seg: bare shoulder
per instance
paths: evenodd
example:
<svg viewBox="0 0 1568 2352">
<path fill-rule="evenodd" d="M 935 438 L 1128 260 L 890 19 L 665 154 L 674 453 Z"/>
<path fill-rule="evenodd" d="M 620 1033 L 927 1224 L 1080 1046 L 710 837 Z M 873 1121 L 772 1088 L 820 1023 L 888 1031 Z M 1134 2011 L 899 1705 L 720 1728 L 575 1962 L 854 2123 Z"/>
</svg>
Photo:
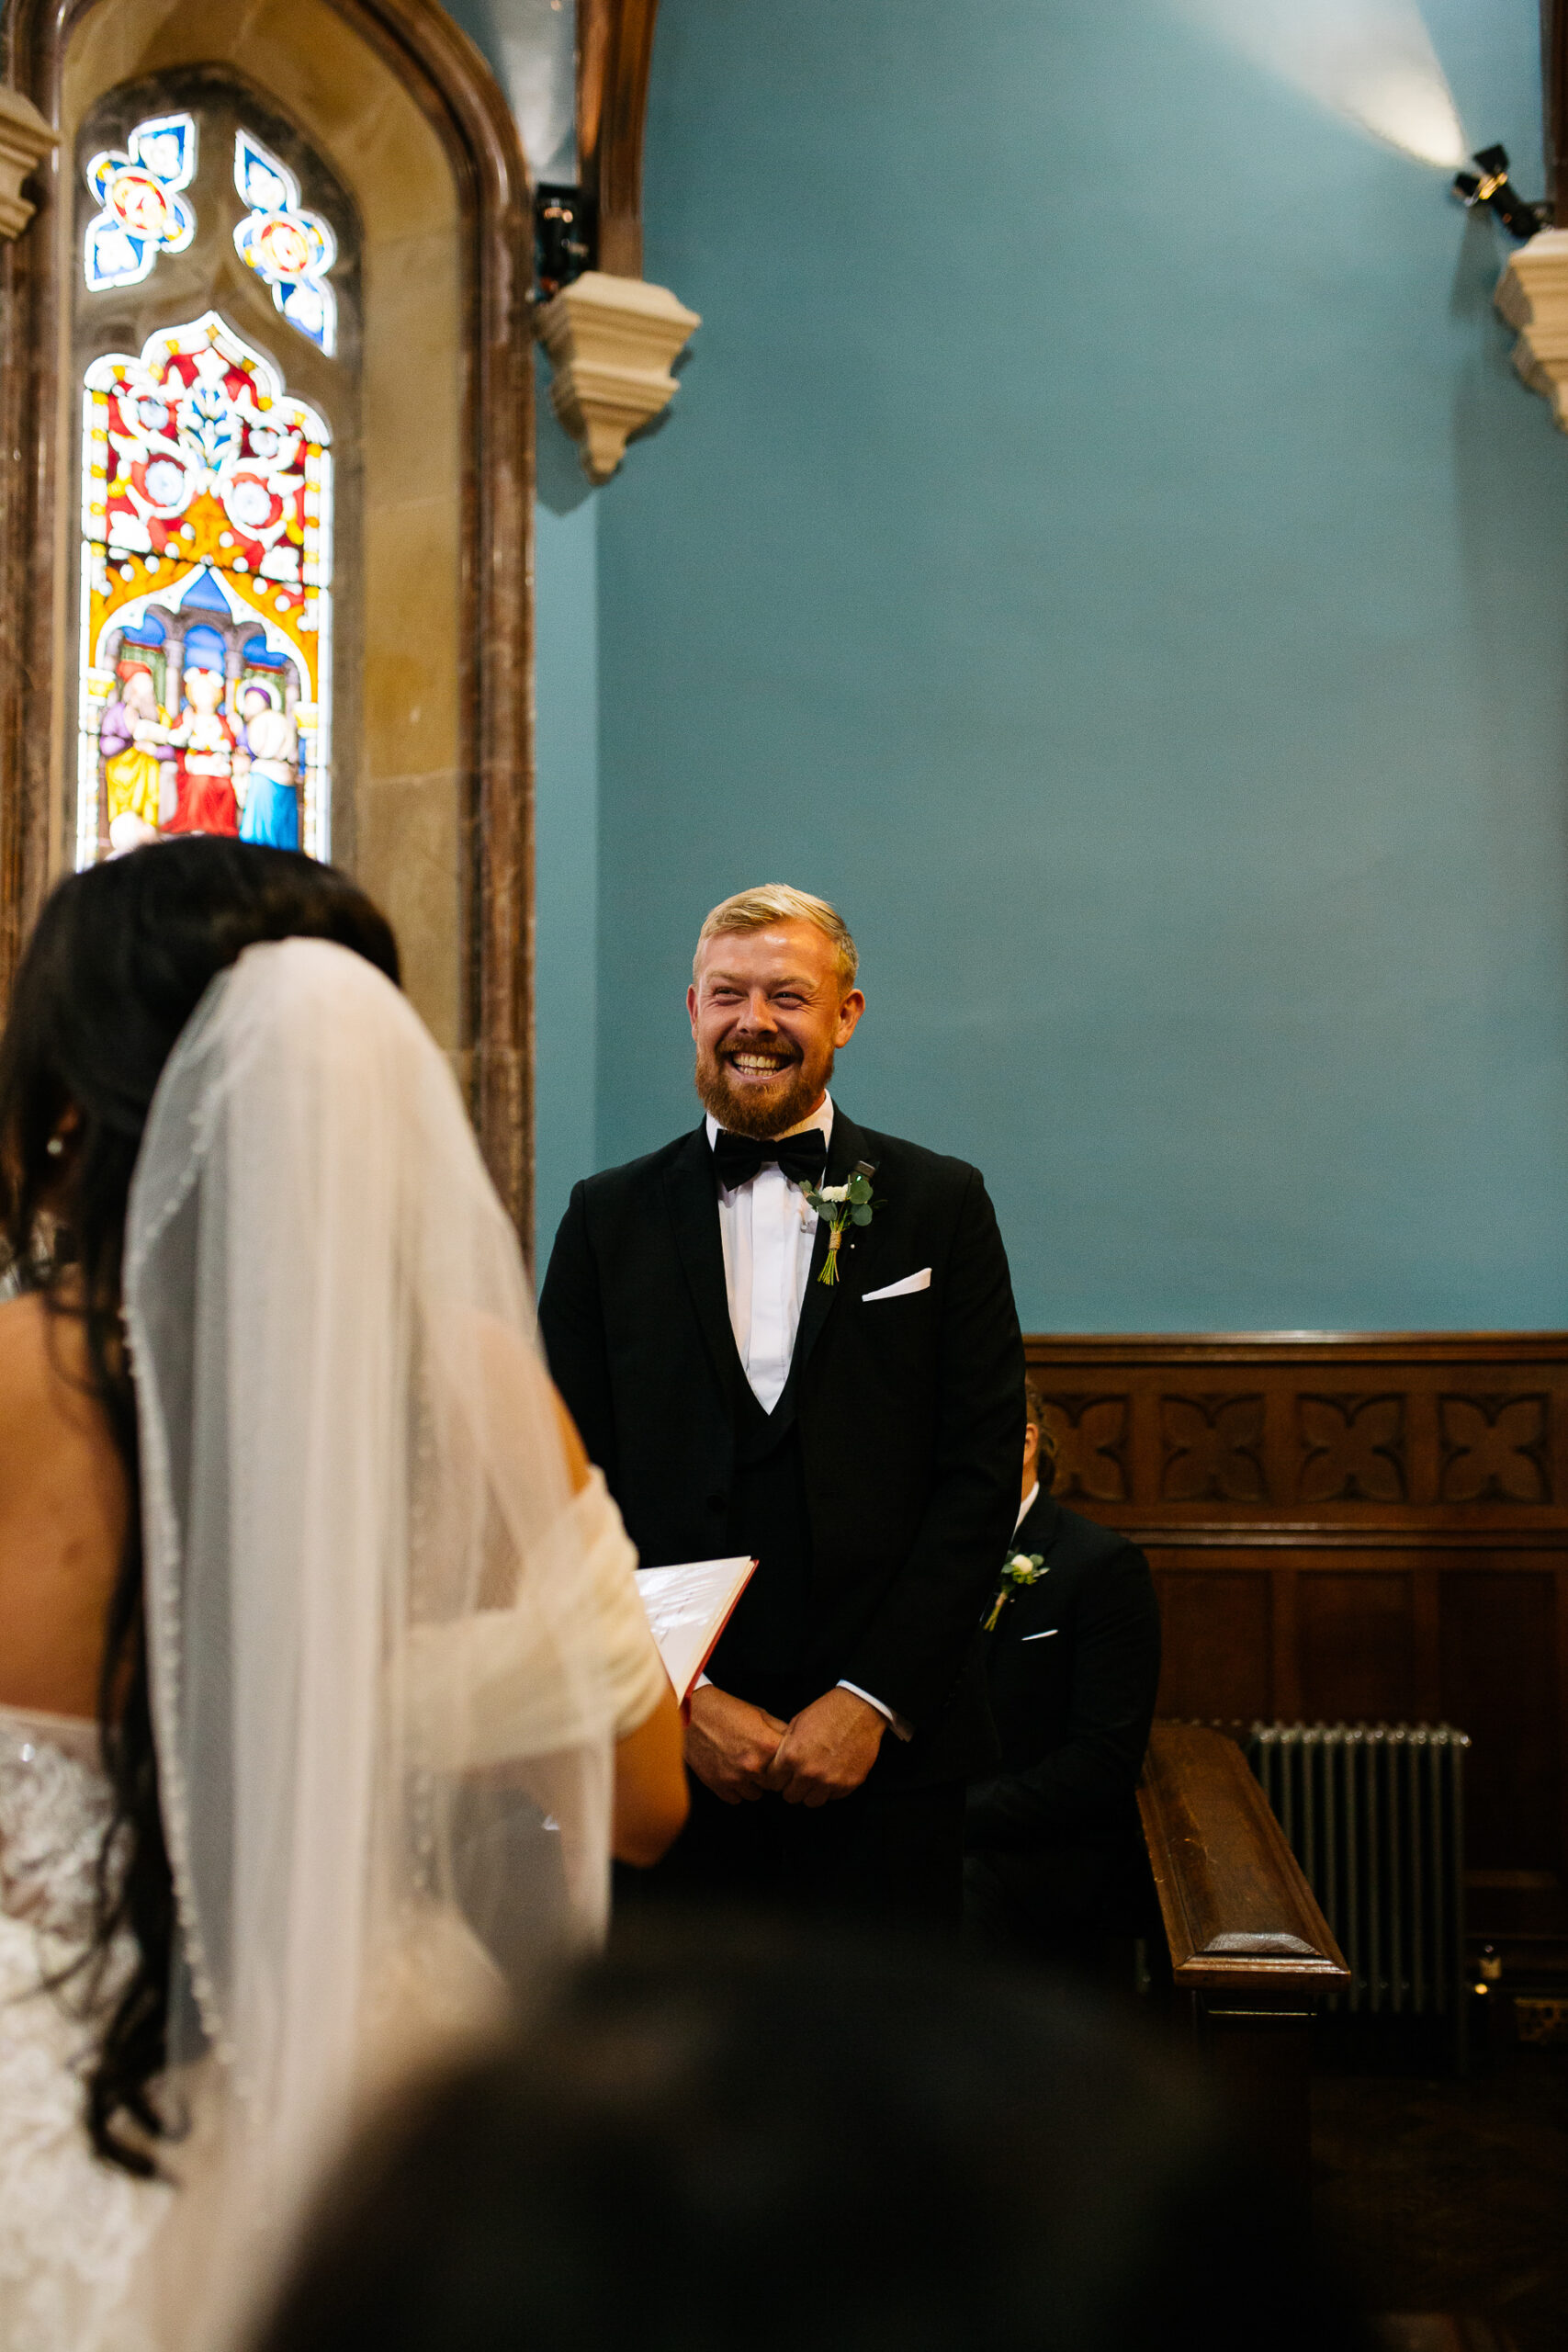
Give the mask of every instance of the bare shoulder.
<svg viewBox="0 0 1568 2352">
<path fill-rule="evenodd" d="M 70 1459 L 77 1469 L 95 1458 L 116 1459 L 111 1435 L 93 1387 L 84 1330 L 76 1317 L 52 1310 L 42 1295 L 28 1294 L 0 1304 L 0 1512 L 19 1489 L 28 1489 L 61 1459 Z"/>
<path fill-rule="evenodd" d="M 36 1384 L 47 1362 L 47 1324 L 50 1317 L 45 1301 L 38 1294 L 25 1294 L 0 1303 L 0 1416 L 6 1405 L 17 1402 L 28 1388 Z"/>
<path fill-rule="evenodd" d="M 52 1312 L 41 1294 L 26 1294 L 0 1304 L 0 1447 L 8 1430 L 15 1437 L 31 1412 L 86 1422 L 94 1418 L 92 1407 L 83 1390 L 87 1368 L 85 1345 L 76 1318 Z"/>
<path fill-rule="evenodd" d="M 0 1375 L 4 1374 L 7 1351 L 27 1334 L 40 1325 L 45 1309 L 43 1298 L 36 1293 L 25 1293 L 0 1302 Z"/>
<path fill-rule="evenodd" d="M 103 1645 L 104 1614 L 119 1563 L 129 1499 L 127 1482 L 107 1418 L 90 1386 L 84 1333 L 75 1317 L 52 1311 L 42 1296 L 26 1295 L 0 1304 L 0 1702 L 83 1717 L 93 1713 Z"/>
</svg>

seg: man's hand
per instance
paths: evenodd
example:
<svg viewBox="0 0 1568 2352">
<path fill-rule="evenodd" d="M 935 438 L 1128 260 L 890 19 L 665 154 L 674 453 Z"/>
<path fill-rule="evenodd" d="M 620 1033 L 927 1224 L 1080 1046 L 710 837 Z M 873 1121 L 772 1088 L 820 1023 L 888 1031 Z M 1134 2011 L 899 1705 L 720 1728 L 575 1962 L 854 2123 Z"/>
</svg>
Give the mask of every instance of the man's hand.
<svg viewBox="0 0 1568 2352">
<path fill-rule="evenodd" d="M 850 1690 L 836 1686 L 793 1718 L 773 1760 L 763 1785 L 783 1794 L 785 1802 L 815 1808 L 852 1792 L 863 1782 L 875 1760 L 887 1723 L 876 1709 Z"/>
<path fill-rule="evenodd" d="M 766 1712 L 708 1683 L 692 1690 L 684 1748 L 687 1766 L 720 1800 L 731 1805 L 756 1801 L 772 1783 L 768 1776 L 787 1725 Z"/>
</svg>

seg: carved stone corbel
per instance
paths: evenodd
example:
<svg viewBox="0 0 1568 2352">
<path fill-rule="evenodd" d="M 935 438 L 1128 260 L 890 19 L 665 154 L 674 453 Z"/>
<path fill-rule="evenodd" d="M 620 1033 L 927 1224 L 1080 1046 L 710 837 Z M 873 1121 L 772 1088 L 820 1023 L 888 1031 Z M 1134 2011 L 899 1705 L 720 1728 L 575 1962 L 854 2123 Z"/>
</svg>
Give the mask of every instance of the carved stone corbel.
<svg viewBox="0 0 1568 2352">
<path fill-rule="evenodd" d="M 1568 229 L 1543 229 L 1511 254 L 1495 292 L 1495 305 L 1505 321 L 1518 332 L 1512 362 L 1524 382 L 1551 401 L 1558 428 L 1568 432 Z"/>
<path fill-rule="evenodd" d="M 551 401 L 562 427 L 580 444 L 583 469 L 594 484 L 607 481 L 620 464 L 627 438 L 661 413 L 678 389 L 670 367 L 701 321 L 667 289 L 640 280 L 596 271 L 586 273 L 561 289 L 537 314 L 537 331 L 552 361 Z"/>
<path fill-rule="evenodd" d="M 0 236 L 13 240 L 21 234 L 37 208 L 20 194 L 22 183 L 59 142 L 60 135 L 29 100 L 9 86 L 0 85 Z"/>
</svg>

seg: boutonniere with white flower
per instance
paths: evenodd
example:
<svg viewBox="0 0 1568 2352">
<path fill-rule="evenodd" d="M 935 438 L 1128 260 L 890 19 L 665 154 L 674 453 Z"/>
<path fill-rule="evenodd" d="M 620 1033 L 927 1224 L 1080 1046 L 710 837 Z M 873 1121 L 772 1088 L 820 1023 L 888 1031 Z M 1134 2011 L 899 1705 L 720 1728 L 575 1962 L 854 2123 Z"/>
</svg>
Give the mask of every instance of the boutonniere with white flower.
<svg viewBox="0 0 1568 2352">
<path fill-rule="evenodd" d="M 1002 1609 L 1017 1589 L 1032 1585 L 1047 1572 L 1043 1555 L 1013 1552 L 1004 1562 L 1001 1571 L 1001 1581 L 983 1629 L 988 1633 L 996 1627 Z"/>
<path fill-rule="evenodd" d="M 874 1170 L 862 1163 L 843 1184 L 818 1187 L 803 1182 L 798 1187 L 807 1204 L 829 1228 L 829 1253 L 818 1278 L 821 1283 L 831 1286 L 839 1280 L 839 1254 L 847 1227 L 864 1227 L 871 1224 L 874 1209 L 883 1204 L 873 1198 Z"/>
</svg>

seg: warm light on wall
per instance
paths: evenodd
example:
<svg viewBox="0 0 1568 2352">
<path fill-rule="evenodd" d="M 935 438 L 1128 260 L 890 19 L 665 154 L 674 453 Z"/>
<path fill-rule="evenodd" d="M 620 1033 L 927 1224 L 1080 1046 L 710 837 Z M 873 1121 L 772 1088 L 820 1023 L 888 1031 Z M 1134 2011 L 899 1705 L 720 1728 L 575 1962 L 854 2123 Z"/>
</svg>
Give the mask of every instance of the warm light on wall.
<svg viewBox="0 0 1568 2352">
<path fill-rule="evenodd" d="M 1206 27 L 1267 69 L 1381 141 L 1424 162 L 1452 168 L 1465 158 L 1465 140 L 1451 95 L 1416 0 L 1172 0 L 1182 14 Z"/>
</svg>

